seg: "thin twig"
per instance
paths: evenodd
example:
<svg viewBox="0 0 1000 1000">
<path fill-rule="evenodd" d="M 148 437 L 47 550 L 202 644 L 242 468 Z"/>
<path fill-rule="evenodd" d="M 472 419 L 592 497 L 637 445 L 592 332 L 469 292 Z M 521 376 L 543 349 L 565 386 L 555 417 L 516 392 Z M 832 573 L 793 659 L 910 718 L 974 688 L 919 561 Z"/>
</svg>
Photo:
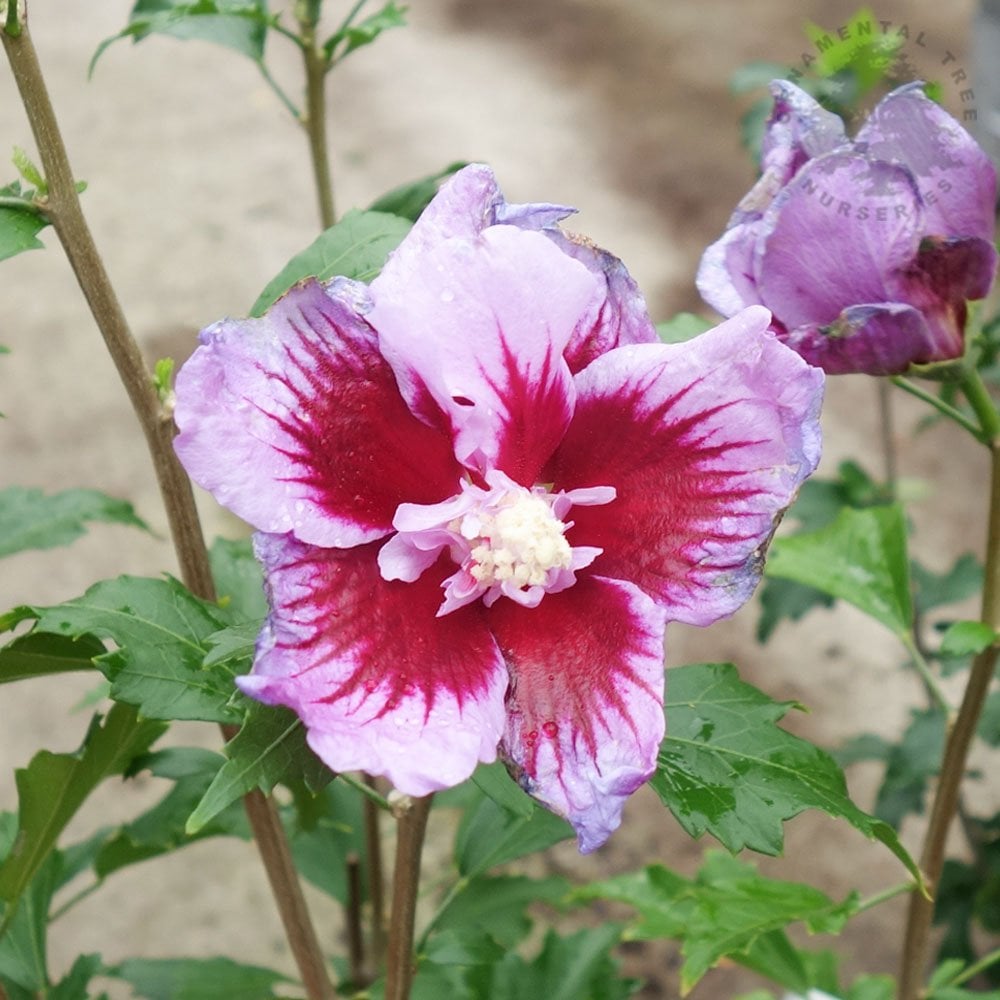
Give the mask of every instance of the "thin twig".
<svg viewBox="0 0 1000 1000">
<path fill-rule="evenodd" d="M 432 795 L 413 801 L 409 809 L 399 817 L 398 825 L 391 918 L 387 950 L 387 967 L 385 1000 L 408 1000 L 413 972 L 413 948 L 416 902 L 420 878 L 420 861 L 428 817 L 430 812 Z"/>
<path fill-rule="evenodd" d="M 307 132 L 321 224 L 323 230 L 333 225 L 335 220 L 335 211 L 326 130 L 325 77 L 331 65 L 316 42 L 316 24 L 304 17 L 299 19 L 300 34 L 306 80 L 306 104 L 305 115 L 299 118 Z"/>
<path fill-rule="evenodd" d="M 191 485 L 172 448 L 175 427 L 170 412 L 164 409 L 136 341 L 129 328 L 82 211 L 69 160 L 26 22 L 21 20 L 16 34 L 3 29 L 0 36 L 34 135 L 48 186 L 47 213 L 67 256 L 128 395 L 147 442 L 168 521 L 182 579 L 191 591 L 206 600 L 215 600 L 215 589 Z M 243 800 L 265 868 L 310 1000 L 325 1000 L 334 996 L 274 802 L 255 790 Z"/>
<path fill-rule="evenodd" d="M 992 646 L 975 657 L 961 704 L 947 735 L 941 769 L 920 862 L 925 880 L 932 896 L 936 891 L 943 867 L 947 835 L 956 811 L 969 751 L 997 662 L 998 647 Z M 927 961 L 930 928 L 933 916 L 934 901 L 919 893 L 913 893 L 910 902 L 899 979 L 899 1000 L 917 1000 L 921 992 Z M 989 525 L 986 552 L 986 575 L 981 620 L 995 628 L 1000 628 L 1000 444 L 994 443 L 991 449 L 991 490 Z"/>
</svg>

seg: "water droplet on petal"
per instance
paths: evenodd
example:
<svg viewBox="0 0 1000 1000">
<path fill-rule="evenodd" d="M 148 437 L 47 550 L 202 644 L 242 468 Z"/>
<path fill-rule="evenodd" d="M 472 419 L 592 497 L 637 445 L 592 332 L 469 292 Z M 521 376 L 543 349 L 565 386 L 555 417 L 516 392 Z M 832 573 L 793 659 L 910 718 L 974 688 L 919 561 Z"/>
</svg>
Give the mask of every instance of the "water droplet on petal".
<svg viewBox="0 0 1000 1000">
<path fill-rule="evenodd" d="M 527 746 L 532 746 L 538 741 L 538 734 L 537 730 L 532 730 L 524 735 L 524 741 Z"/>
<path fill-rule="evenodd" d="M 547 738 L 554 739 L 558 734 L 558 725 L 553 721 L 547 721 L 542 726 L 542 730 Z"/>
<path fill-rule="evenodd" d="M 440 297 L 441 301 L 446 303 L 454 301 L 455 296 L 454 292 L 450 289 L 446 289 L 441 292 Z"/>
</svg>

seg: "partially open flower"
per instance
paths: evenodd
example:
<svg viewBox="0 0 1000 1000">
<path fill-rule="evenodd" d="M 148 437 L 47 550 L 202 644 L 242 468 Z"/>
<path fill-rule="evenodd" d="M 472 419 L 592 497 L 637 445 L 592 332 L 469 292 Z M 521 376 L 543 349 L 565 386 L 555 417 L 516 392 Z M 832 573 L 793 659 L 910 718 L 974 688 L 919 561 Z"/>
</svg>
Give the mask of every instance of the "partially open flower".
<svg viewBox="0 0 1000 1000">
<path fill-rule="evenodd" d="M 178 455 L 194 479 L 258 529 L 255 549 L 264 565 L 271 611 L 259 639 L 253 672 L 238 682 L 254 698 L 291 707 L 304 719 L 310 745 L 331 768 L 385 774 L 401 792 L 417 796 L 458 783 L 499 752 L 527 791 L 575 824 L 582 850 L 596 849 L 619 823 L 623 800 L 652 774 L 663 735 L 663 632 L 668 619 L 704 625 L 734 611 L 752 593 L 775 522 L 819 459 L 818 412 L 824 377 L 767 332 L 769 313 L 754 307 L 686 345 L 658 344 L 637 288 L 617 259 L 554 228 L 567 208 L 505 205 L 488 168 L 462 170 L 439 194 L 369 288 L 344 279 L 296 286 L 260 320 L 223 321 L 209 328 L 177 380 Z"/>
<path fill-rule="evenodd" d="M 750 304 L 762 304 L 773 312 L 772 330 L 806 359 L 832 373 L 898 374 L 909 367 L 958 358 L 963 354 L 967 300 L 985 297 L 996 273 L 997 254 L 993 244 L 996 178 L 992 162 L 956 120 L 925 96 L 918 83 L 892 91 L 875 108 L 853 141 L 847 139 L 842 122 L 795 85 L 781 80 L 771 85 L 775 100 L 762 151 L 762 177 L 733 213 L 726 232 L 703 255 L 697 281 L 703 299 L 727 317 Z"/>
</svg>

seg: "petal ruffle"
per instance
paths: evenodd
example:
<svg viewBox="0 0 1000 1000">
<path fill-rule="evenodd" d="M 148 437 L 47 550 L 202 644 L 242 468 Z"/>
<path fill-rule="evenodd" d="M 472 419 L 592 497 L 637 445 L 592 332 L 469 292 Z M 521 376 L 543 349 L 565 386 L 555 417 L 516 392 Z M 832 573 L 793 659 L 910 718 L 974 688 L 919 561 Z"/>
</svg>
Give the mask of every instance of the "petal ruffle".
<svg viewBox="0 0 1000 1000">
<path fill-rule="evenodd" d="M 855 145 L 870 157 L 903 163 L 916 178 L 925 210 L 924 234 L 940 236 L 973 236 L 992 242 L 997 183 L 995 167 L 990 159 L 967 131 L 941 107 L 925 95 L 919 81 L 894 90 L 879 102 L 856 137 Z"/>
<path fill-rule="evenodd" d="M 374 305 L 370 318 L 379 333 L 381 351 L 392 366 L 412 411 L 433 426 L 450 427 L 458 460 L 479 473 L 496 467 L 523 485 L 534 485 L 539 470 L 559 440 L 573 410 L 572 378 L 562 354 L 576 331 L 591 326 L 600 305 L 600 285 L 584 266 L 566 256 L 540 233 L 495 225 L 477 237 L 447 240 L 416 254 L 404 243 L 397 251 L 393 273 L 384 272 L 372 285 Z"/>
<path fill-rule="evenodd" d="M 570 369 L 574 374 L 588 365 L 594 358 L 616 347 L 628 344 L 660 342 L 649 316 L 645 300 L 636 283 L 620 259 L 582 237 L 555 229 L 548 229 L 547 235 L 563 252 L 584 264 L 605 286 L 604 300 L 592 326 L 577 330 L 566 349 L 565 357 Z"/>
<path fill-rule="evenodd" d="M 363 317 L 368 295 L 363 286 L 341 279 L 326 289 L 314 280 L 295 287 L 262 318 L 219 322 L 202 333 L 202 344 L 178 374 L 176 420 L 180 431 L 174 446 L 189 475 L 224 505 L 263 532 L 293 532 L 300 540 L 319 545 L 350 546 L 386 535 L 399 502 L 436 502 L 454 493 L 461 471 L 452 454 L 449 437 L 413 418 L 399 393 L 391 370 L 379 354 L 374 332 Z"/>
<path fill-rule="evenodd" d="M 844 308 L 862 302 L 891 301 L 886 292 L 887 275 L 907 265 L 917 253 L 921 230 L 922 209 L 912 176 L 901 166 L 867 159 L 852 152 L 837 151 L 808 162 L 765 214 L 756 247 L 755 276 L 761 300 L 788 329 L 804 325 L 832 323 Z"/>
<path fill-rule="evenodd" d="M 479 762 L 493 761 L 504 724 L 503 700 L 509 677 L 479 607 L 463 608 L 443 618 L 435 618 L 442 574 L 430 572 L 412 584 L 382 581 L 376 562 L 377 543 L 346 550 L 323 549 L 301 544 L 288 536 L 257 534 L 254 549 L 265 568 L 272 610 L 259 639 L 253 673 L 237 680 L 241 690 L 263 702 L 290 706 L 306 724 L 309 746 L 335 771 L 363 770 L 386 777 L 403 793 L 420 796 L 465 781 Z"/>
<path fill-rule="evenodd" d="M 667 609 L 668 619 L 704 626 L 736 610 L 751 594 L 760 576 L 764 551 L 780 515 L 794 497 L 801 482 L 815 469 L 820 453 L 819 413 L 824 376 L 767 332 L 769 313 L 753 306 L 712 330 L 682 345 L 643 345 L 621 348 L 603 356 L 577 376 L 578 405 L 566 437 L 544 473 L 555 489 L 571 489 L 602 483 L 615 484 L 618 499 L 602 507 L 573 509 L 575 526 L 566 535 L 572 545 L 595 545 L 605 550 L 592 567 L 603 576 L 634 582 Z"/>
<path fill-rule="evenodd" d="M 759 220 L 736 224 L 725 232 L 722 237 L 706 249 L 701 259 L 696 278 L 696 286 L 704 301 L 722 315 L 730 318 L 746 306 L 761 304 L 754 277 L 754 251 L 761 224 Z"/>
<path fill-rule="evenodd" d="M 834 323 L 824 327 L 804 326 L 788 332 L 780 338 L 811 364 L 820 367 L 829 374 L 865 373 L 872 375 L 895 375 L 905 371 L 913 364 L 923 364 L 962 354 L 960 327 L 957 343 L 943 335 L 936 337 L 925 315 L 918 309 L 903 303 L 879 303 L 854 306 L 845 309 Z M 949 345 L 957 349 L 957 353 L 948 353 Z"/>
<path fill-rule="evenodd" d="M 787 184 L 805 162 L 832 151 L 847 142 L 843 121 L 835 114 L 823 108 L 813 97 L 797 86 L 785 80 L 775 80 L 770 85 L 774 103 L 766 126 L 761 148 L 761 166 L 764 173 L 770 175 L 781 185 Z"/>
<path fill-rule="evenodd" d="M 664 731 L 663 696 L 663 652 L 664 612 L 634 585 L 591 575 L 563 593 L 547 595 L 537 608 L 529 610 L 503 600 L 490 611 L 490 623 L 513 678 L 508 697 L 508 720 L 501 750 L 522 787 L 550 809 L 568 819 L 576 829 L 582 853 L 599 848 L 619 824 L 625 799 L 652 775 Z"/>
</svg>

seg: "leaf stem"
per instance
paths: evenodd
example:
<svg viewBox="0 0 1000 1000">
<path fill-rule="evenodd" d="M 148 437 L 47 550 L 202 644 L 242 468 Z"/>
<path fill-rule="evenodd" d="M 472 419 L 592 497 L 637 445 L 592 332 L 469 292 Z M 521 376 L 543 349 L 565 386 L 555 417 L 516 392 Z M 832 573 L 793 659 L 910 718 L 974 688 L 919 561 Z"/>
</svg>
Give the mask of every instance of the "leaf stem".
<svg viewBox="0 0 1000 1000">
<path fill-rule="evenodd" d="M 984 435 L 980 426 L 955 407 L 902 376 L 894 376 L 890 379 L 896 386 L 933 407 L 945 416 L 960 425 L 982 443 L 988 443 L 988 439 Z"/>
<path fill-rule="evenodd" d="M 83 213 L 65 146 L 24 17 L 17 35 L 5 30 L 0 36 L 35 139 L 48 186 L 47 214 L 58 236 L 144 432 L 161 493 L 183 581 L 192 592 L 207 600 L 215 599 L 215 588 L 190 482 L 175 455 L 172 444 L 175 428 L 170 410 L 164 407 L 116 296 Z M 255 790 L 243 800 L 265 868 L 310 1000 L 326 1000 L 334 995 L 292 862 L 289 847 L 273 802 Z"/>
<path fill-rule="evenodd" d="M 14 196 L 0 196 L 0 209 L 10 209 L 27 212 L 44 217 L 47 214 L 43 206 L 37 202 Z"/>
<path fill-rule="evenodd" d="M 339 772 L 336 777 L 359 792 L 376 805 L 380 809 L 387 812 L 392 811 L 392 807 L 387 799 L 380 794 L 375 788 L 369 785 L 366 781 L 357 779 L 350 774 L 345 772 Z"/>
<path fill-rule="evenodd" d="M 346 919 L 347 929 L 349 977 L 354 987 L 359 988 L 367 985 L 370 980 L 365 964 L 361 913 L 362 907 L 360 860 L 357 854 L 352 853 L 346 857 L 347 889 Z"/>
<path fill-rule="evenodd" d="M 259 59 L 256 64 L 264 80 L 274 93 L 282 104 L 295 120 L 301 122 L 303 117 L 301 111 L 294 103 L 274 78 L 263 59 Z"/>
<path fill-rule="evenodd" d="M 972 979 L 977 975 L 1000 962 L 1000 948 L 987 954 L 959 973 L 945 985 L 950 986 L 960 986 Z"/>
<path fill-rule="evenodd" d="M 962 391 L 977 417 L 983 436 L 987 443 L 994 444 L 1000 437 L 1000 416 L 978 371 L 972 367 L 965 371 L 960 384 Z"/>
<path fill-rule="evenodd" d="M 300 12 L 298 16 L 306 80 L 306 101 L 305 116 L 298 116 L 307 133 L 316 189 L 321 226 L 325 230 L 335 223 L 333 190 L 329 161 L 326 128 L 325 76 L 331 66 L 316 41 L 316 22 L 306 12 Z"/>
<path fill-rule="evenodd" d="M 393 887 L 392 909 L 387 948 L 387 968 L 385 1000 L 408 1000 L 413 972 L 413 947 L 416 905 L 420 876 L 420 862 L 427 822 L 433 795 L 413 800 L 408 810 L 399 817 Z"/>
<path fill-rule="evenodd" d="M 932 702 L 935 706 L 947 714 L 951 714 L 952 708 L 912 634 L 907 632 L 900 634 L 900 639 L 906 648 Z"/>
<path fill-rule="evenodd" d="M 856 913 L 864 912 L 905 893 L 912 892 L 918 888 L 917 882 L 911 881 L 896 884 L 859 902 L 857 906 Z"/>
<path fill-rule="evenodd" d="M 998 648 L 995 644 L 977 655 L 973 662 L 964 696 L 947 734 L 941 769 L 920 862 L 931 896 L 935 893 L 942 871 L 948 830 L 955 815 L 969 751 L 997 661 Z M 911 898 L 904 941 L 899 980 L 899 1000 L 916 1000 L 920 994 L 927 960 L 929 937 L 934 905 L 933 900 L 915 892 Z M 989 521 L 986 551 L 986 567 L 981 620 L 995 629 L 1000 628 L 1000 444 L 995 439 L 991 446 L 991 487 Z M 985 413 L 981 418 L 984 432 L 990 433 L 991 422 Z"/>
</svg>

